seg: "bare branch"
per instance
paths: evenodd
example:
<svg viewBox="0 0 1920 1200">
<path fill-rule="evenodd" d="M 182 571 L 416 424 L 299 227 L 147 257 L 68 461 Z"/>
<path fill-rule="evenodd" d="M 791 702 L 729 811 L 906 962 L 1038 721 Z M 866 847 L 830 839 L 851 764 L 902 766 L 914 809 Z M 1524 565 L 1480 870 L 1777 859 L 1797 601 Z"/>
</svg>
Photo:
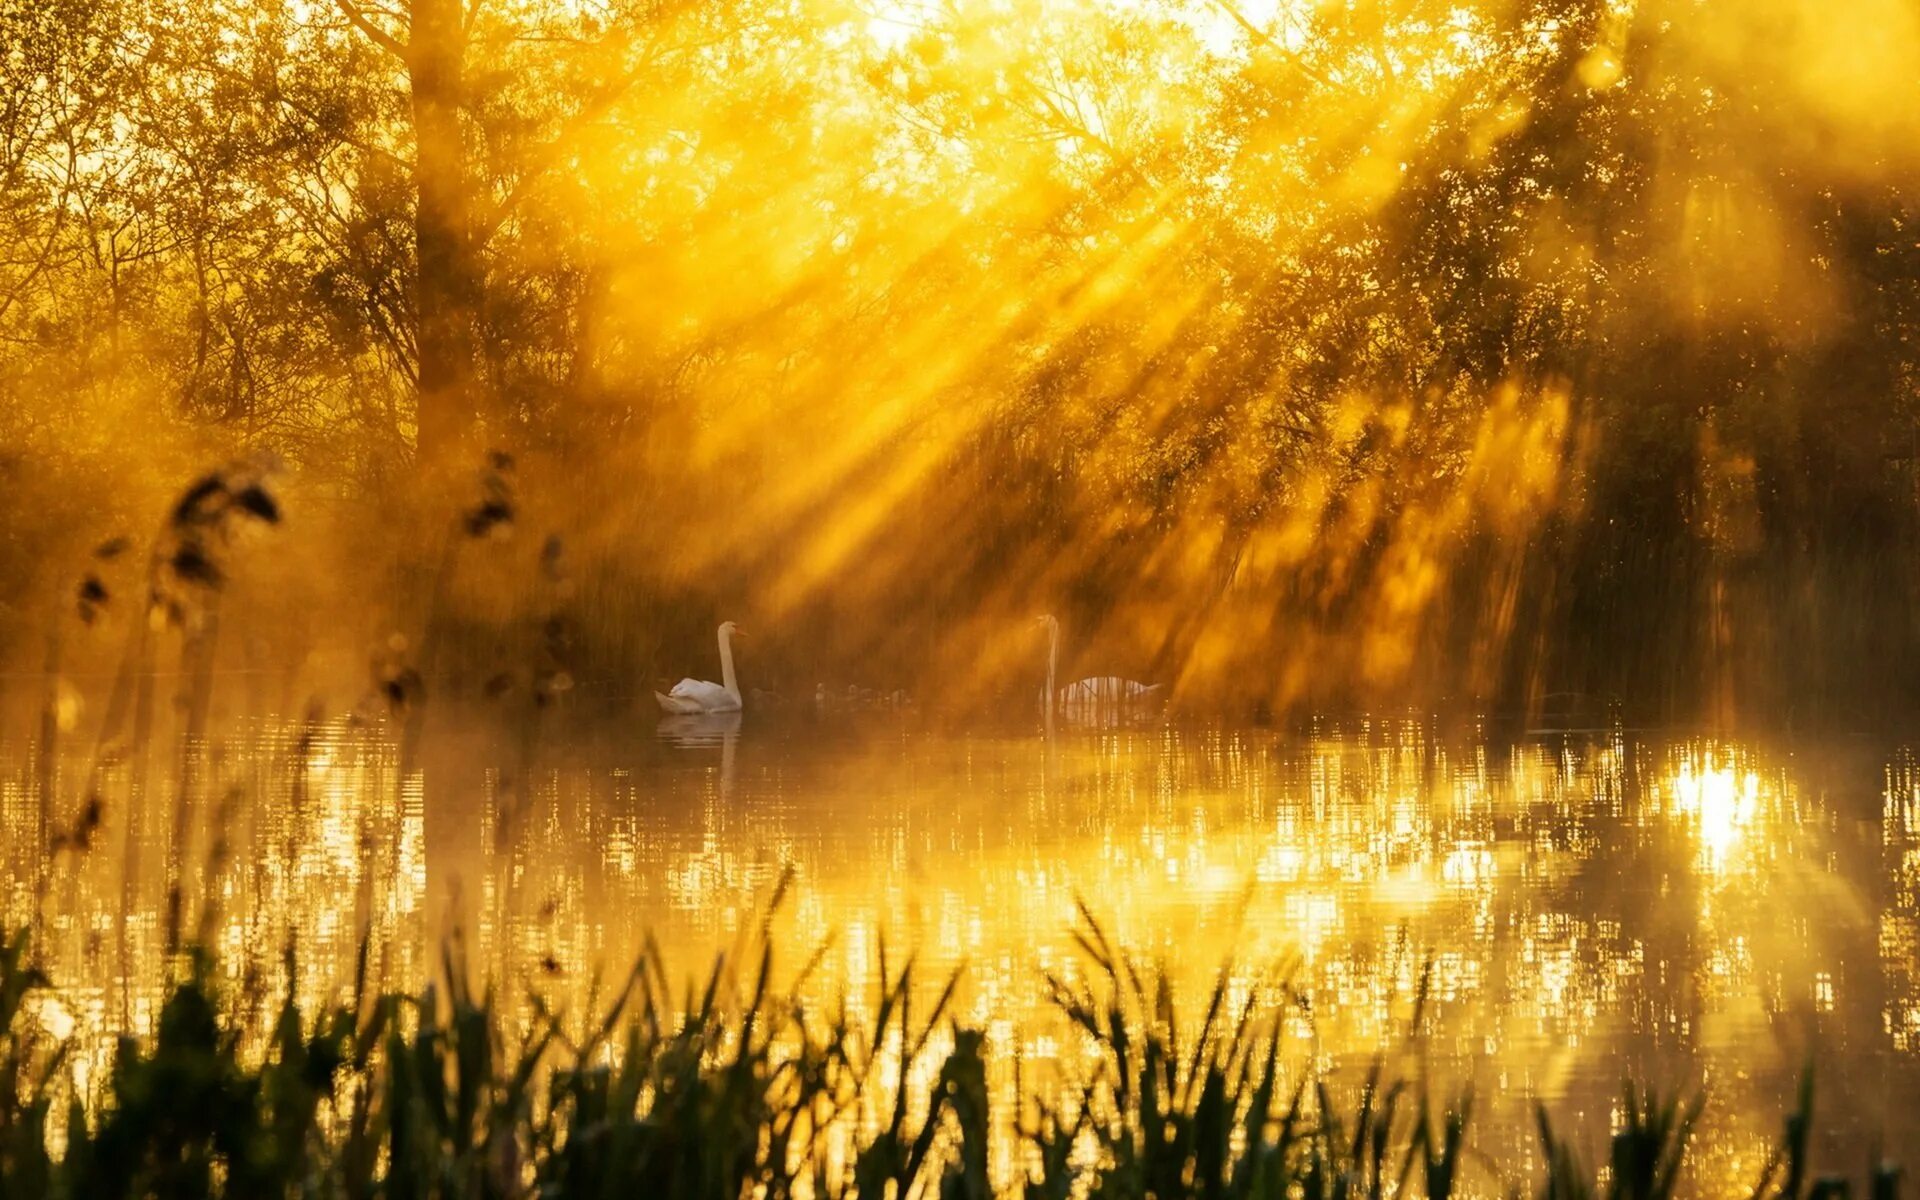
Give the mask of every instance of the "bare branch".
<svg viewBox="0 0 1920 1200">
<path fill-rule="evenodd" d="M 635 67 L 628 70 L 585 103 L 571 116 L 533 159 L 507 192 L 476 224 L 476 243 L 483 245 L 516 208 L 522 195 L 532 183 L 536 182 L 565 160 L 574 138 L 606 115 L 638 82 L 639 69 Z M 612 44 L 623 47 L 632 41 L 631 33 L 618 35 L 618 41 Z"/>
<path fill-rule="evenodd" d="M 357 7 L 353 0 L 336 0 L 336 4 L 347 20 L 376 43 L 404 63 L 408 61 L 409 48 L 391 33 L 373 22 Z"/>
<path fill-rule="evenodd" d="M 1334 84 L 1323 75 L 1310 68 L 1301 62 L 1298 55 L 1280 42 L 1268 31 L 1259 27 L 1246 17 L 1231 0 L 1214 0 L 1218 7 L 1246 32 L 1253 42 L 1278 52 L 1289 65 L 1312 81 L 1324 87 L 1333 88 Z"/>
</svg>

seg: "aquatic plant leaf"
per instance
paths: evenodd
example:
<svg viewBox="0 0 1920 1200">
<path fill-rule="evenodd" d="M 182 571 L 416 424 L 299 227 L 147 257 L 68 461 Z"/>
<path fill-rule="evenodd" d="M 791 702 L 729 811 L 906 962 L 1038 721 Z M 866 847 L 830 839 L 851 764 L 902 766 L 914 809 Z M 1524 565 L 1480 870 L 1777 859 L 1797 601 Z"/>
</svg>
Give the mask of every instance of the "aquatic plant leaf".
<svg viewBox="0 0 1920 1200">
<path fill-rule="evenodd" d="M 204 549 L 197 541 L 189 540 L 179 546 L 169 560 L 169 565 L 176 576 L 187 582 L 210 588 L 220 588 L 225 582 L 224 572 L 207 554 Z"/>
<path fill-rule="evenodd" d="M 491 498 L 465 513 L 464 525 L 469 535 L 476 538 L 484 536 L 498 528 L 510 523 L 514 518 L 514 509 L 506 500 L 498 498 Z"/>
<path fill-rule="evenodd" d="M 233 502 L 240 509 L 269 524 L 278 524 L 281 518 L 281 513 L 278 502 L 260 485 L 256 483 L 248 486 L 233 496 Z"/>
<path fill-rule="evenodd" d="M 381 682 L 381 690 L 393 712 L 398 715 L 403 713 L 424 699 L 425 690 L 423 681 L 418 671 L 411 666 L 399 668 L 387 675 Z"/>
<path fill-rule="evenodd" d="M 172 523 L 177 526 L 190 526 L 204 523 L 223 508 L 229 497 L 226 482 L 221 474 L 213 473 L 198 480 L 183 493 L 172 512 Z"/>
<path fill-rule="evenodd" d="M 78 589 L 76 600 L 76 611 L 83 623 L 90 625 L 97 619 L 100 609 L 106 606 L 110 598 L 109 591 L 101 580 L 95 575 L 90 573 L 83 580 Z"/>
</svg>

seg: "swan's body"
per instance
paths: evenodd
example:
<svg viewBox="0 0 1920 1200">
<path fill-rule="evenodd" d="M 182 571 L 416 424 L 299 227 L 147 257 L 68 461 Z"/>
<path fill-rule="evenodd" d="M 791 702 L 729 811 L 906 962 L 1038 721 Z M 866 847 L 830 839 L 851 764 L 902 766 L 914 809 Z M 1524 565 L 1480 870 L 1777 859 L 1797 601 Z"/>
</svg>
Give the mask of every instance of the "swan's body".
<svg viewBox="0 0 1920 1200">
<path fill-rule="evenodd" d="M 1161 684 L 1148 684 L 1115 676 L 1085 678 L 1060 688 L 1056 694 L 1057 702 L 1065 709 L 1103 705 L 1125 705 L 1146 700 L 1156 695 L 1163 688 Z"/>
<path fill-rule="evenodd" d="M 677 716 L 740 711 L 743 706 L 731 649 L 731 640 L 736 631 L 735 623 L 728 621 L 718 627 L 718 643 L 722 669 L 722 684 L 688 678 L 680 680 L 668 693 L 653 693 L 663 711 Z"/>
<path fill-rule="evenodd" d="M 1134 711 L 1157 696 L 1163 685 L 1147 684 L 1117 676 L 1090 677 L 1056 688 L 1059 624 L 1055 617 L 1048 615 L 1038 619 L 1048 630 L 1049 644 L 1046 688 L 1042 696 L 1042 706 L 1050 720 L 1056 711 L 1070 719 L 1094 719 L 1119 716 Z"/>
<path fill-rule="evenodd" d="M 816 711 L 823 713 L 836 712 L 870 711 L 907 709 L 913 707 L 913 699 L 903 688 L 884 693 L 876 689 L 850 684 L 845 689 L 831 688 L 823 682 L 817 684 L 813 701 Z"/>
<path fill-rule="evenodd" d="M 654 693 L 664 712 L 679 715 L 692 715 L 710 713 L 739 711 L 742 707 L 741 698 L 720 684 L 688 678 L 679 682 L 666 694 Z"/>
</svg>

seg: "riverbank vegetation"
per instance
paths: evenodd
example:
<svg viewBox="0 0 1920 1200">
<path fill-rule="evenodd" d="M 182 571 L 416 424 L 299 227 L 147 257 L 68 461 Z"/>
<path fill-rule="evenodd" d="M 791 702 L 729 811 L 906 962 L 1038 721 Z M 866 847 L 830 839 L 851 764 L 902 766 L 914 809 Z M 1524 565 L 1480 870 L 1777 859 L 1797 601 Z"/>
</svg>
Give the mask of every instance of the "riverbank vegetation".
<svg viewBox="0 0 1920 1200">
<path fill-rule="evenodd" d="M 750 1196 L 891 1197 L 987 1200 L 988 1196 L 1338 1200 L 1528 1194 L 1542 1200 L 1659 1200 L 1714 1191 L 1688 1172 L 1687 1150 L 1701 1101 L 1624 1088 L 1605 1152 L 1590 1161 L 1540 1108 L 1537 1157 L 1506 1163 L 1472 1150 L 1474 1099 L 1469 1090 L 1437 1101 L 1423 1080 L 1384 1070 L 1388 1050 L 1346 1079 L 1292 1065 L 1282 1018 L 1216 991 L 1198 1021 L 1182 1021 L 1162 980 L 1116 953 L 1090 921 L 1082 935 L 1084 973 L 1051 980 L 1059 1015 L 1076 1037 L 1058 1063 L 1026 1064 L 1009 1095 L 990 1084 L 990 1060 L 1006 1051 L 948 1017 L 945 996 L 916 1011 L 913 963 L 881 969 L 868 1021 L 809 1007 L 776 983 L 766 943 L 746 958 L 718 963 L 702 985 L 675 989 L 652 951 L 585 1022 L 467 982 L 464 965 L 450 957 L 440 983 L 415 994 L 377 993 L 362 983 L 321 1012 L 220 991 L 205 956 L 186 955 L 149 1040 L 122 1039 L 104 1074 L 86 1079 L 44 1003 L 52 983 L 34 968 L 26 932 L 0 942 L 0 1195 L 30 1197 L 666 1197 L 732 1200 Z M 1847 1196 L 1850 1182 L 1810 1171 L 1811 1080 L 1751 1187 L 1762 1200 Z M 1882 1163 L 1864 1180 L 1874 1200 L 1898 1197 L 1899 1169 Z"/>
</svg>

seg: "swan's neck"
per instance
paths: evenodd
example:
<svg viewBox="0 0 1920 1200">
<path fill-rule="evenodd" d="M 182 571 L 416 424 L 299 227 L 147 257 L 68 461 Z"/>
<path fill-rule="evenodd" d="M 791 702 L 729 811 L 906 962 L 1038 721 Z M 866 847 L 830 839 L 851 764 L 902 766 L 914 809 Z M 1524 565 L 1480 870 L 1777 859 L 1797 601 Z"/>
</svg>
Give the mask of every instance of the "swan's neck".
<svg viewBox="0 0 1920 1200">
<path fill-rule="evenodd" d="M 737 702 L 741 698 L 731 649 L 729 632 L 723 629 L 718 636 L 718 640 L 722 671 L 722 686 Z"/>
<path fill-rule="evenodd" d="M 1049 620 L 1048 624 L 1049 642 L 1046 683 L 1046 711 L 1051 717 L 1056 703 L 1056 677 L 1059 636 L 1058 622 Z"/>
</svg>

